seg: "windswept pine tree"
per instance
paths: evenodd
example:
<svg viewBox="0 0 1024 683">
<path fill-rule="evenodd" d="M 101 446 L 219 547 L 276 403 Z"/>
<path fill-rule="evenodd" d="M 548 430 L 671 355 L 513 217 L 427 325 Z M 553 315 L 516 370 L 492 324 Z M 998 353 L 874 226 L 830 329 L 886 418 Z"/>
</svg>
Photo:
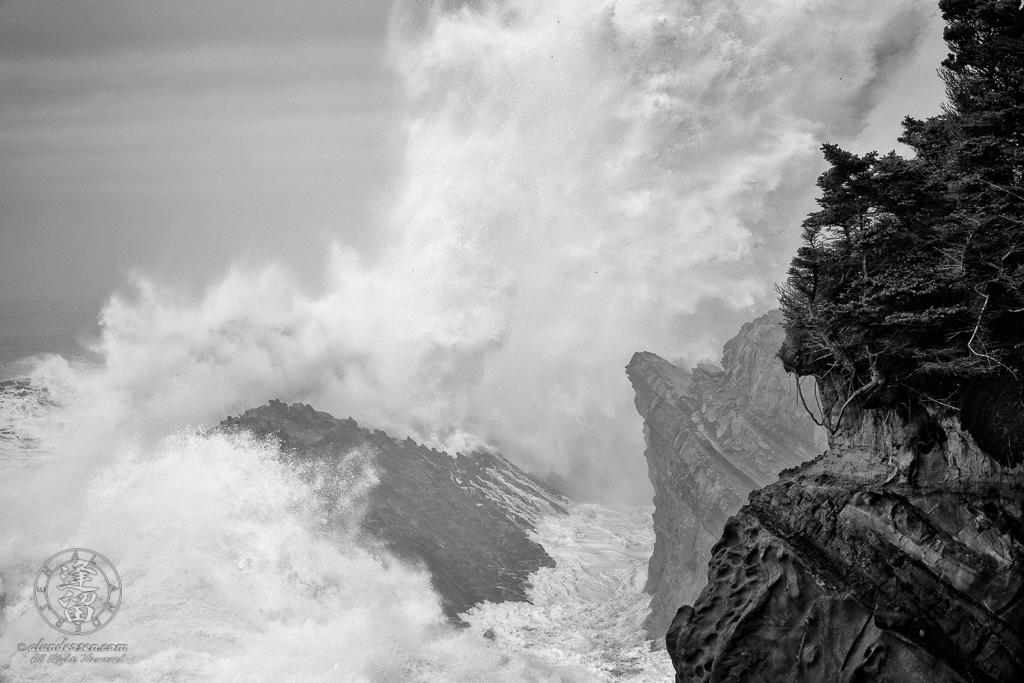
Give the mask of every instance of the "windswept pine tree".
<svg viewBox="0 0 1024 683">
<path fill-rule="evenodd" d="M 900 406 L 959 412 L 963 424 L 989 453 L 1004 461 L 1020 462 L 1024 445 L 1024 406 L 1020 384 L 1024 378 L 1024 11 L 1018 0 L 942 0 L 939 4 L 947 24 L 944 34 L 950 52 L 939 69 L 948 93 L 942 114 L 924 121 L 905 118 L 900 141 L 914 150 L 913 158 L 873 152 L 860 157 L 829 143 L 822 147 L 830 168 L 818 179 L 820 208 L 803 222 L 803 242 L 778 293 L 788 335 L 779 355 L 790 372 L 819 379 L 824 424 L 834 432 L 848 407 Z"/>
</svg>

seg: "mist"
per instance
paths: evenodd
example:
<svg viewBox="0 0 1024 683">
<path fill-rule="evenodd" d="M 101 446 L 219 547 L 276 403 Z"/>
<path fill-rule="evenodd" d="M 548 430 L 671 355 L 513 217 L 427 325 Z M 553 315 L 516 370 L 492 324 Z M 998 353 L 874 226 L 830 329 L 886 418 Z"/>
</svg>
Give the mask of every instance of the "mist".
<svg viewBox="0 0 1024 683">
<path fill-rule="evenodd" d="M 798 242 L 800 220 L 812 207 L 822 141 L 856 139 L 914 58 L 925 30 L 935 31 L 934 7 L 921 1 L 825 2 L 604 2 L 515 0 L 424 8 L 400 4 L 393 9 L 385 58 L 399 89 L 401 155 L 372 238 L 356 239 L 342 230 L 317 242 L 315 264 L 288 257 L 292 237 L 280 234 L 282 257 L 243 258 L 196 290 L 193 276 L 139 269 L 102 309 L 101 368 L 76 381 L 115 407 L 123 428 L 145 435 L 161 433 L 181 424 L 209 424 L 273 398 L 296 401 L 455 453 L 491 447 L 580 500 L 649 502 L 642 428 L 623 369 L 634 351 L 649 350 L 681 363 L 714 360 L 741 323 L 773 307 L 774 291 Z"/>
</svg>

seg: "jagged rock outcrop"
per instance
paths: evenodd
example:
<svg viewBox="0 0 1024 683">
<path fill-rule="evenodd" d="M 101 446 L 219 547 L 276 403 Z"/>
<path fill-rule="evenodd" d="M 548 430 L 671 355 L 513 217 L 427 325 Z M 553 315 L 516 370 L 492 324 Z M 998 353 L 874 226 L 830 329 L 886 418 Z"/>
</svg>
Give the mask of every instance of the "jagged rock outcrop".
<svg viewBox="0 0 1024 683">
<path fill-rule="evenodd" d="M 707 585 L 694 604 L 680 609 L 666 639 L 679 681 L 771 681 L 1016 682 L 1024 679 L 1024 465 L 1001 463 L 981 450 L 955 417 L 931 414 L 919 406 L 909 415 L 870 410 L 849 415 L 827 453 L 783 475 L 779 481 L 751 495 L 750 504 L 731 520 L 713 551 Z"/>
<path fill-rule="evenodd" d="M 704 364 L 689 372 L 647 351 L 635 354 L 626 369 L 636 393 L 635 404 L 645 424 L 646 457 L 655 494 L 654 527 L 657 539 L 649 567 L 646 591 L 652 595 L 651 613 L 644 625 L 649 636 L 659 644 L 679 606 L 695 599 L 705 582 L 707 562 L 729 516 L 736 513 L 753 490 L 774 480 L 780 470 L 802 463 L 824 448 L 823 436 L 799 402 L 794 381 L 787 376 L 776 356 L 784 337 L 780 314 L 775 310 L 743 326 L 739 334 L 725 345 L 721 369 Z"/>
<path fill-rule="evenodd" d="M 286 457 L 301 460 L 318 487 L 326 491 L 362 476 L 368 468 L 375 482 L 363 492 L 359 513 L 362 536 L 370 545 L 381 544 L 391 555 L 426 566 L 448 617 L 458 622 L 458 615 L 480 602 L 525 601 L 528 576 L 541 567 L 555 566 L 552 558 L 528 536 L 540 515 L 566 512 L 562 497 L 497 454 L 479 451 L 454 457 L 406 439 L 400 442 L 381 431 L 362 430 L 353 419 L 338 419 L 303 404 L 286 405 L 276 400 L 221 422 L 220 429 L 248 431 L 258 436 L 276 436 Z"/>
</svg>

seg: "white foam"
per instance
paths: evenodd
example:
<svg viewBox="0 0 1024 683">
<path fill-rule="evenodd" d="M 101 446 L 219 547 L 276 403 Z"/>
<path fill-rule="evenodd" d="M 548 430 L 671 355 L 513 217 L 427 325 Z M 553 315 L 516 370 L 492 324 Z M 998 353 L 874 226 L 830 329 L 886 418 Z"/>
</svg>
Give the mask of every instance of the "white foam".
<svg viewBox="0 0 1024 683">
<path fill-rule="evenodd" d="M 555 681 L 579 683 L 596 680 L 586 667 L 547 662 L 528 652 L 501 652 L 476 634 L 447 627 L 427 574 L 376 551 L 371 554 L 354 541 L 360 517 L 359 493 L 374 482 L 372 471 L 353 467 L 351 480 L 342 480 L 330 505 L 314 496 L 299 473 L 279 459 L 274 443 L 189 429 L 163 437 L 122 441 L 109 434 L 97 441 L 95 424 L 83 425 L 83 401 L 75 400 L 52 410 L 67 412 L 70 428 L 49 437 L 53 457 L 32 467 L 8 469 L 0 494 L 18 507 L 0 520 L 0 588 L 6 597 L 0 632 L 0 652 L 11 653 L 5 674 L 19 681 L 123 680 L 128 681 L 350 681 L 354 682 Z M 81 546 L 102 552 L 119 571 L 123 584 L 122 608 L 103 630 L 76 640 L 129 644 L 130 664 L 33 664 L 30 652 L 19 652 L 17 645 L 62 639 L 36 613 L 32 584 L 41 562 L 58 550 Z M 89 452 L 98 442 L 115 449 L 101 457 Z M 63 480 L 63 471 L 91 474 L 75 481 Z M 37 506 L 32 509 L 18 493 L 35 494 Z M 61 495 L 71 485 L 79 495 Z M 92 456 L 92 468 L 79 466 Z"/>
<path fill-rule="evenodd" d="M 465 616 L 473 632 L 482 635 L 489 629 L 495 634 L 494 647 L 509 653 L 527 651 L 552 664 L 582 666 L 601 680 L 629 681 L 633 683 L 664 682 L 675 676 L 666 651 L 652 651 L 640 627 L 649 609 L 650 596 L 642 591 L 654 540 L 650 507 L 611 509 L 595 505 L 573 505 L 569 515 L 547 515 L 537 527 L 537 539 L 556 562 L 556 567 L 541 569 L 531 577 L 530 603 L 486 603 L 469 611 Z"/>
</svg>

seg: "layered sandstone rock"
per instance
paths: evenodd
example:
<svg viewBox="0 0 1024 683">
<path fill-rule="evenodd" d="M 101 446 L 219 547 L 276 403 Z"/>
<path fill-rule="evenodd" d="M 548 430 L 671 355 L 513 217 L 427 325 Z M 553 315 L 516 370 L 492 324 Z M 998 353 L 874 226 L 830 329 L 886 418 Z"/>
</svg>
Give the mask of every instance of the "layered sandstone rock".
<svg viewBox="0 0 1024 683">
<path fill-rule="evenodd" d="M 458 615 L 481 602 L 525 601 L 528 576 L 540 568 L 554 566 L 554 561 L 529 535 L 540 515 L 565 512 L 565 499 L 497 454 L 482 452 L 453 456 L 420 445 L 409 439 L 397 440 L 380 431 L 363 430 L 351 419 L 341 420 L 302 404 L 286 405 L 276 400 L 221 423 L 221 430 L 244 430 L 261 437 L 272 436 L 280 441 L 282 453 L 298 462 L 329 504 L 345 504 L 353 507 L 332 515 L 341 524 L 348 518 L 358 518 L 362 537 L 369 546 L 382 545 L 392 555 L 427 568 L 449 618 L 458 622 Z M 353 506 L 352 493 L 361 481 L 363 486 Z"/>
<path fill-rule="evenodd" d="M 635 404 L 644 421 L 647 463 L 655 492 L 654 526 L 657 540 L 650 563 L 646 591 L 652 595 L 651 613 L 645 625 L 650 638 L 660 642 L 680 605 L 694 600 L 705 582 L 709 554 L 729 516 L 737 512 L 751 491 L 774 480 L 780 470 L 802 463 L 824 447 L 822 436 L 799 402 L 793 381 L 787 376 L 775 355 L 784 337 L 779 312 L 773 312 L 743 326 L 739 334 L 725 345 L 721 368 L 705 365 L 686 371 L 651 353 L 635 353 L 626 370 L 636 392 Z"/>
<path fill-rule="evenodd" d="M 981 450 L 955 417 L 931 414 L 918 407 L 912 415 L 870 411 L 850 415 L 828 452 L 752 495 L 748 506 L 730 520 L 712 555 L 706 586 L 694 604 L 680 609 L 666 640 L 680 681 L 929 681 L 1024 681 L 1024 465 L 999 462 Z"/>
</svg>

